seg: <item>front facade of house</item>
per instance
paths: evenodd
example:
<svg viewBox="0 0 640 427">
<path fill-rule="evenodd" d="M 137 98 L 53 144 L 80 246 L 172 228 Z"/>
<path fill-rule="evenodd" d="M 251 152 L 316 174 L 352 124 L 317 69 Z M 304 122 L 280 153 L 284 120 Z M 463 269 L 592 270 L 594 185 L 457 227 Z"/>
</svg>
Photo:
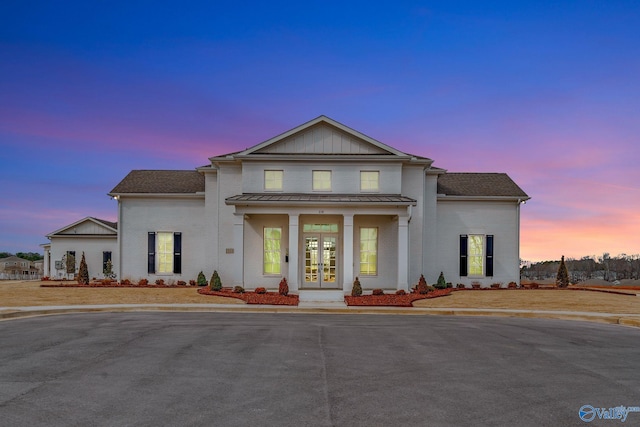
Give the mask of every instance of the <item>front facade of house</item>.
<svg viewBox="0 0 640 427">
<path fill-rule="evenodd" d="M 118 200 L 118 222 L 114 264 L 119 279 L 163 279 L 167 282 L 194 279 L 201 270 L 209 278 L 215 268 L 220 275 L 224 286 L 240 285 L 250 289 L 261 286 L 274 290 L 285 276 L 292 292 L 329 290 L 349 293 L 357 276 L 364 289 L 410 289 L 423 273 L 430 284 L 443 272 L 448 282 L 468 284 L 475 280 L 488 287 L 491 283 L 519 281 L 519 205 L 529 197 L 505 174 L 481 174 L 449 173 L 432 165 L 433 160 L 401 152 L 322 115 L 289 131 L 243 151 L 210 158 L 210 164 L 192 171 L 135 170 L 128 175 L 108 194 Z"/>
</svg>

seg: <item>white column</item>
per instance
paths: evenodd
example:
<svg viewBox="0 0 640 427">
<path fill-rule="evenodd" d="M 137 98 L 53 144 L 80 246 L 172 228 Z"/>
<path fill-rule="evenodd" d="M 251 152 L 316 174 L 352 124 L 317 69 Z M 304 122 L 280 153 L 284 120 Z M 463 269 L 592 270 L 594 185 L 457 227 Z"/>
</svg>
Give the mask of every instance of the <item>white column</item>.
<svg viewBox="0 0 640 427">
<path fill-rule="evenodd" d="M 354 233 L 353 218 L 353 214 L 344 214 L 343 219 L 343 262 L 342 266 L 343 272 L 343 292 L 351 292 L 353 280 L 354 280 L 354 268 L 353 253 L 354 244 L 353 239 Z"/>
<path fill-rule="evenodd" d="M 45 247 L 44 252 L 44 257 L 43 272 L 43 276 L 46 276 L 51 277 L 50 270 L 50 249 Z"/>
<path fill-rule="evenodd" d="M 398 279 L 397 290 L 401 289 L 408 291 L 409 286 L 408 283 L 408 217 L 404 216 L 398 216 L 398 260 L 397 264 L 398 268 Z"/>
<path fill-rule="evenodd" d="M 299 278 L 298 266 L 299 266 L 298 252 L 299 240 L 299 215 L 295 214 L 289 214 L 289 232 L 288 255 L 289 262 L 288 263 L 288 277 L 287 279 L 290 292 L 298 292 L 299 286 L 298 282 Z"/>
<path fill-rule="evenodd" d="M 237 285 L 244 286 L 243 276 L 244 268 L 244 264 L 243 260 L 244 256 L 244 214 L 234 213 L 233 234 L 233 256 L 233 276 L 232 274 L 233 285 Z"/>
</svg>

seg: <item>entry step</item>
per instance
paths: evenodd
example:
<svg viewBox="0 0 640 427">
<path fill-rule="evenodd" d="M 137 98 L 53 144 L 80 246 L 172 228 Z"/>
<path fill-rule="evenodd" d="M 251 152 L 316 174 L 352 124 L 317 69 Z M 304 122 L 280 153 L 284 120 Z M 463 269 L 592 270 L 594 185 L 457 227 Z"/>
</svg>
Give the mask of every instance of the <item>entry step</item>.
<svg viewBox="0 0 640 427">
<path fill-rule="evenodd" d="M 302 303 L 310 302 L 319 303 L 340 303 L 344 304 L 344 292 L 341 290 L 299 290 L 299 302 Z"/>
</svg>

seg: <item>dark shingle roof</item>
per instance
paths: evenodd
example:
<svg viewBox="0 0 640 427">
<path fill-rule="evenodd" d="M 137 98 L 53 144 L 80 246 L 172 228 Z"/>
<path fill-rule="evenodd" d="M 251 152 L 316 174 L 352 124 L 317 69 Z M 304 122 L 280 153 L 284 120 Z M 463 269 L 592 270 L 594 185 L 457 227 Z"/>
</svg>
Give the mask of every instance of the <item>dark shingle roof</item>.
<svg viewBox="0 0 640 427">
<path fill-rule="evenodd" d="M 205 183 L 204 176 L 197 171 L 185 170 L 133 170 L 118 184 L 111 190 L 110 194 L 137 193 L 171 193 L 178 194 L 202 192 L 205 190 Z"/>
<path fill-rule="evenodd" d="M 438 176 L 437 194 L 445 194 L 451 196 L 509 197 L 528 198 L 528 196 L 507 174 L 501 173 L 446 173 Z"/>
<path fill-rule="evenodd" d="M 105 225 L 114 229 L 117 229 L 117 222 L 113 222 L 101 219 L 95 217 L 91 217 L 92 219 L 101 223 Z"/>
</svg>

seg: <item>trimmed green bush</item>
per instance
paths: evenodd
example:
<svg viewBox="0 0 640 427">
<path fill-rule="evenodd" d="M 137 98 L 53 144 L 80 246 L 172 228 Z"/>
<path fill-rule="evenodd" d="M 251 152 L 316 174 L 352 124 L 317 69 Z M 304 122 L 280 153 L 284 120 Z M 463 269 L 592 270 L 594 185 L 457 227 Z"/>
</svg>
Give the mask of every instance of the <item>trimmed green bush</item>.
<svg viewBox="0 0 640 427">
<path fill-rule="evenodd" d="M 89 274 L 84 252 L 83 252 L 79 268 L 78 277 L 78 283 L 84 285 L 88 285 L 89 283 Z"/>
<path fill-rule="evenodd" d="M 235 286 L 233 290 L 234 293 L 244 293 L 245 291 L 245 289 L 241 286 Z"/>
<path fill-rule="evenodd" d="M 377 288 L 372 291 L 373 296 L 374 295 L 384 295 L 384 293 L 383 289 L 381 289 Z"/>
<path fill-rule="evenodd" d="M 361 296 L 362 294 L 362 288 L 360 283 L 358 277 L 356 277 L 354 283 L 353 281 L 352 293 L 351 291 L 351 296 Z"/>
<path fill-rule="evenodd" d="M 441 272 L 434 287 L 437 289 L 445 289 L 447 288 L 447 284 L 443 274 L 443 272 Z"/>
<path fill-rule="evenodd" d="M 197 285 L 200 286 L 205 286 L 207 285 L 207 281 L 205 276 L 203 272 L 202 271 L 198 273 L 197 280 Z"/>
<path fill-rule="evenodd" d="M 211 290 L 216 291 L 220 291 L 222 287 L 222 285 L 221 280 L 217 271 L 218 270 L 214 270 L 210 282 L 209 281 Z"/>
</svg>

